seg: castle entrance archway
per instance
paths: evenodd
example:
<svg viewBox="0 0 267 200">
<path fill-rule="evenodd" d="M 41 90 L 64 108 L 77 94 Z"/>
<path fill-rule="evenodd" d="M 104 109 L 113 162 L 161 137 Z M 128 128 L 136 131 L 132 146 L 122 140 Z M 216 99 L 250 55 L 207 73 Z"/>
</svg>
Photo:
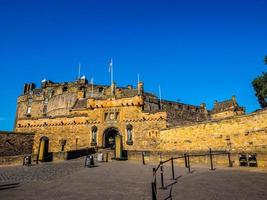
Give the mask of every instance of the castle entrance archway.
<svg viewBox="0 0 267 200">
<path fill-rule="evenodd" d="M 46 160 L 48 156 L 49 142 L 49 138 L 45 136 L 44 136 L 40 138 L 39 148 L 38 149 L 37 160 L 42 161 L 46 161 Z"/>
<path fill-rule="evenodd" d="M 115 140 L 116 136 L 120 135 L 118 129 L 114 127 L 109 127 L 111 128 L 108 128 L 104 131 L 103 136 L 103 147 L 106 148 L 115 149 Z"/>
</svg>

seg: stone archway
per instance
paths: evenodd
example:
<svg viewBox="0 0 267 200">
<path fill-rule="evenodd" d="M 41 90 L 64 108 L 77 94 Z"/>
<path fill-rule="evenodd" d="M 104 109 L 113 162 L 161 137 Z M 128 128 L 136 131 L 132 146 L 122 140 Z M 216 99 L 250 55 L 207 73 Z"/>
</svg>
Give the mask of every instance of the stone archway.
<svg viewBox="0 0 267 200">
<path fill-rule="evenodd" d="M 49 143 L 49 138 L 45 136 L 42 136 L 40 139 L 39 147 L 38 149 L 37 160 L 42 161 L 46 161 L 48 155 Z"/>
<path fill-rule="evenodd" d="M 110 127 L 106 129 L 103 134 L 103 147 L 106 148 L 115 149 L 115 138 L 117 135 L 121 135 L 119 133 L 119 130 L 116 128 L 114 127 Z"/>
</svg>

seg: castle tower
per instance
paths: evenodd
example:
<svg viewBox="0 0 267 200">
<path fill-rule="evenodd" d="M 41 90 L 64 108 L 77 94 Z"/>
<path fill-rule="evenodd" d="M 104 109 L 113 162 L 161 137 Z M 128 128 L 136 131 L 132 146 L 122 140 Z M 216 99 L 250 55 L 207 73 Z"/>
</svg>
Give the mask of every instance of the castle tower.
<svg viewBox="0 0 267 200">
<path fill-rule="evenodd" d="M 143 95 L 144 90 L 144 86 L 143 82 L 138 82 L 138 95 Z"/>
</svg>

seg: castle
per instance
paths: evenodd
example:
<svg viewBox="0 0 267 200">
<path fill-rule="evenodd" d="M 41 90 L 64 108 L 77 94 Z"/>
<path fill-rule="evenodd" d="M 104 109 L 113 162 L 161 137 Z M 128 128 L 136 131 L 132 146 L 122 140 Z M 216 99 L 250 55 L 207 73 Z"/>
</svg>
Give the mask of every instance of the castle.
<svg viewBox="0 0 267 200">
<path fill-rule="evenodd" d="M 242 115 L 245 113 L 245 109 L 239 106 L 234 96 L 229 100 L 221 102 L 215 101 L 213 110 L 207 110 L 204 103 L 198 106 L 190 105 L 178 102 L 164 100 L 159 98 L 153 94 L 145 91 L 143 82 L 138 82 L 137 87 L 129 85 L 126 87 L 117 87 L 114 81 L 110 86 L 102 85 L 94 85 L 88 82 L 84 75 L 74 82 L 55 83 L 45 79 L 41 83 L 41 88 L 37 88 L 34 83 L 25 84 L 22 95 L 18 97 L 15 125 L 15 131 L 20 132 L 35 132 L 33 153 L 37 154 L 40 139 L 49 140 L 49 152 L 57 152 L 75 150 L 88 147 L 109 148 L 114 148 L 116 136 L 121 136 L 122 149 L 127 150 L 154 150 L 158 148 L 160 143 L 160 132 L 161 130 L 203 122 L 207 122 Z"/>
</svg>

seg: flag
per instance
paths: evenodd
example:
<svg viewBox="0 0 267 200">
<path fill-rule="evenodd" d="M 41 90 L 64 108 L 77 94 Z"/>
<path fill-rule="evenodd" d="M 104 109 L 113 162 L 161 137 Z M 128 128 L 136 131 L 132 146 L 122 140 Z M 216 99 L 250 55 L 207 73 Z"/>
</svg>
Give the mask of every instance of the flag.
<svg viewBox="0 0 267 200">
<path fill-rule="evenodd" d="M 113 62 L 111 58 L 109 65 L 108 73 L 109 72 L 111 72 L 113 66 Z"/>
</svg>

